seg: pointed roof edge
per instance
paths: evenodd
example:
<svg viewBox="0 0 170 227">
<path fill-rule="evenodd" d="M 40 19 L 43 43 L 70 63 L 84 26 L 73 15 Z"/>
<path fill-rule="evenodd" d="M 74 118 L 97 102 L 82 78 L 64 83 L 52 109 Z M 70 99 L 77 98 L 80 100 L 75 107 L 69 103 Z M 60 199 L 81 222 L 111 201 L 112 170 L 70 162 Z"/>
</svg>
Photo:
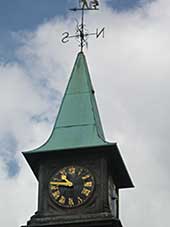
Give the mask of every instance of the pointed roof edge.
<svg viewBox="0 0 170 227">
<path fill-rule="evenodd" d="M 108 142 L 103 140 L 103 143 L 95 145 L 85 146 L 72 147 L 68 148 L 64 148 L 54 149 L 48 150 L 48 152 L 53 152 L 58 151 L 58 152 L 60 151 L 73 150 L 79 149 L 90 148 L 104 147 L 108 147 L 112 145 L 113 145 L 117 144 L 113 142 L 113 143 Z M 44 146 L 47 142 L 48 142 L 49 138 L 44 144 L 34 149 L 21 152 L 24 154 L 42 153 L 46 153 L 45 151 L 43 152 L 40 150 L 38 149 Z M 49 139 L 51 136 L 50 134 Z"/>
<path fill-rule="evenodd" d="M 96 125 L 97 129 L 97 133 L 100 139 L 104 141 L 105 141 L 105 138 L 103 129 L 99 113 L 95 97 L 94 95 L 94 99 L 91 99 L 93 110 L 92 110 L 94 114 Z M 87 70 L 88 70 L 89 79 L 92 90 L 93 96 L 95 93 L 95 89 L 94 91 L 93 85 L 91 79 L 89 70 L 86 58 L 83 52 L 79 52 L 79 54 L 78 55 L 82 53 L 82 55 L 83 55 Z"/>
<path fill-rule="evenodd" d="M 93 87 L 91 80 L 88 66 L 85 55 L 84 54 L 81 50 L 77 55 L 75 63 L 74 63 L 72 71 L 63 96 L 59 109 L 54 125 L 52 130 L 47 140 L 41 145 L 33 149 L 22 152 L 23 154 L 36 153 L 42 152 L 45 153 L 51 151 L 60 151 L 68 149 L 72 150 L 73 149 L 80 148 L 84 148 L 100 146 L 108 146 L 112 143 L 107 142 L 105 139 L 103 129 L 100 118 L 99 114 L 98 109 L 95 98 L 92 100 L 92 96 L 95 93 Z M 62 108 L 70 83 L 72 79 L 73 74 L 78 61 L 81 56 L 82 56 L 87 70 L 89 82 L 90 82 L 89 86 L 91 87 L 92 91 L 91 97 L 92 109 L 94 115 L 97 132 L 98 140 L 99 138 L 99 143 L 97 144 L 90 145 L 84 146 L 84 145 L 82 146 L 62 148 L 53 148 L 55 149 L 45 151 L 43 148 L 48 144 L 52 137 L 56 127 L 56 124 L 59 118 Z"/>
</svg>

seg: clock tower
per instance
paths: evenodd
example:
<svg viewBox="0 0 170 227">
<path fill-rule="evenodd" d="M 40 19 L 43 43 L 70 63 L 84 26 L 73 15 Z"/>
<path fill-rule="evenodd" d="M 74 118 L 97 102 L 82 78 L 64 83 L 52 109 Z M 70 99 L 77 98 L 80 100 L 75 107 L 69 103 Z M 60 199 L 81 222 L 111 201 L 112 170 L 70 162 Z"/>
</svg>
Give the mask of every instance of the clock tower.
<svg viewBox="0 0 170 227">
<path fill-rule="evenodd" d="M 95 97 L 85 56 L 81 50 L 78 54 L 62 101 L 54 127 L 51 135 L 45 144 L 38 148 L 27 152 L 22 152 L 31 168 L 39 184 L 38 201 L 38 208 L 36 212 L 25 225 L 28 227 L 85 227 L 89 226 L 114 227 L 122 227 L 119 217 L 119 189 L 134 187 L 133 185 L 122 158 L 118 147 L 116 143 L 110 143 L 105 140 L 104 134 L 97 107 Z"/>
</svg>

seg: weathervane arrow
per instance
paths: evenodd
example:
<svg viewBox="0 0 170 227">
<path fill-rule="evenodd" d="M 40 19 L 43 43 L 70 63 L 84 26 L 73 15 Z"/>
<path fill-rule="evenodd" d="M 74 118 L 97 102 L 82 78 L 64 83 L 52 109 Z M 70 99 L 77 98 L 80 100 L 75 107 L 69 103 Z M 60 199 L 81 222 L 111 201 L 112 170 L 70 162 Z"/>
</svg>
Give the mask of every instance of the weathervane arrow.
<svg viewBox="0 0 170 227">
<path fill-rule="evenodd" d="M 75 12 L 77 11 L 81 11 L 81 21 L 80 25 L 77 21 L 76 31 L 75 35 L 70 35 L 70 33 L 68 32 L 64 32 L 62 35 L 62 43 L 66 43 L 69 42 L 70 38 L 77 38 L 80 43 L 79 45 L 81 49 L 81 53 L 83 51 L 83 47 L 85 46 L 88 47 L 88 43 L 87 41 L 88 37 L 94 35 L 98 38 L 102 35 L 103 39 L 104 37 L 104 32 L 105 28 L 104 27 L 99 31 L 97 27 L 96 32 L 92 33 L 88 33 L 87 28 L 86 30 L 86 26 L 84 23 L 84 13 L 85 11 L 94 10 L 99 10 L 99 1 L 97 0 L 89 0 L 91 1 L 83 0 L 79 0 L 79 7 L 71 8 L 70 10 Z"/>
</svg>

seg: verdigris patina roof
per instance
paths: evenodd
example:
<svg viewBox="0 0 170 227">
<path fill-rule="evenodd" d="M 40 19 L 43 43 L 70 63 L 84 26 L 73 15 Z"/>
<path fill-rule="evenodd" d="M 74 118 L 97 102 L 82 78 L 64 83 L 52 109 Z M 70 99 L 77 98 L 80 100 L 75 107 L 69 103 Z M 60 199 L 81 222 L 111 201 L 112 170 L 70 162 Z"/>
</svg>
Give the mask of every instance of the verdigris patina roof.
<svg viewBox="0 0 170 227">
<path fill-rule="evenodd" d="M 40 160 L 51 155 L 64 153 L 72 151 L 75 152 L 81 152 L 85 151 L 90 152 L 95 152 L 96 150 L 99 152 L 105 152 L 109 160 L 111 160 L 112 164 L 113 171 L 117 185 L 120 188 L 133 187 L 133 184 L 128 173 L 116 143 L 109 143 L 105 141 L 104 135 L 97 107 L 93 89 L 90 77 L 86 60 L 84 55 L 81 51 L 78 55 L 72 71 L 71 76 L 62 101 L 55 124 L 51 135 L 45 144 L 36 149 L 29 151 L 23 152 L 24 156 L 31 167 L 35 175 L 38 179 Z"/>
<path fill-rule="evenodd" d="M 75 148 L 90 147 L 95 146 L 108 145 L 104 138 L 104 135 L 97 107 L 93 89 L 86 60 L 84 55 L 81 51 L 78 55 L 72 71 L 70 79 L 63 98 L 53 130 L 51 135 L 45 144 L 36 149 L 24 153 L 48 152 L 49 151 Z"/>
</svg>

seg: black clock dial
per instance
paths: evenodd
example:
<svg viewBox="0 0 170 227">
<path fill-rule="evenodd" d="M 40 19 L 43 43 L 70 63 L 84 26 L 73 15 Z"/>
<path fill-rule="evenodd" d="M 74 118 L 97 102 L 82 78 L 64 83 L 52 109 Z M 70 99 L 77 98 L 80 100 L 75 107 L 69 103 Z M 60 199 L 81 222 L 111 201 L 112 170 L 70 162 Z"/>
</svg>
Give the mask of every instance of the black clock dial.
<svg viewBox="0 0 170 227">
<path fill-rule="evenodd" d="M 76 207 L 81 205 L 83 204 L 91 197 L 94 190 L 94 184 L 95 186 L 94 178 L 89 170 L 86 168 L 78 166 L 68 166 L 60 170 L 51 177 L 49 184 L 49 189 L 50 195 L 55 202 L 60 206 L 68 208 Z"/>
</svg>

